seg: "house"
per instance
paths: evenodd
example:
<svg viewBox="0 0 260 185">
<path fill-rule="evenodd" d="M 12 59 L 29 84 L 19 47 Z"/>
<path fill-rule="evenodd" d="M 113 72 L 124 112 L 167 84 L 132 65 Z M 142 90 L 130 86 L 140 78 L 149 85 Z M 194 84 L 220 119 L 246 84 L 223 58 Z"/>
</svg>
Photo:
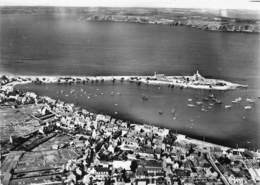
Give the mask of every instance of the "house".
<svg viewBox="0 0 260 185">
<path fill-rule="evenodd" d="M 138 185 L 147 185 L 148 184 L 147 180 L 148 181 L 147 179 L 136 179 L 135 183 L 136 182 L 135 184 Z"/>
<path fill-rule="evenodd" d="M 105 177 L 106 179 L 109 175 L 109 168 L 100 166 L 96 166 L 95 169 L 95 173 L 96 179 L 101 180 L 105 180 Z"/>
<path fill-rule="evenodd" d="M 122 137 L 122 144 L 121 149 L 124 150 L 135 150 L 139 148 L 139 146 L 137 142 L 130 138 Z"/>
<path fill-rule="evenodd" d="M 143 147 L 138 151 L 137 152 L 140 156 L 141 158 L 148 159 L 154 159 L 154 150 L 151 148 Z"/>
<path fill-rule="evenodd" d="M 176 176 L 179 177 L 189 177 L 190 175 L 190 171 L 189 170 L 179 169 L 175 169 Z"/>
<path fill-rule="evenodd" d="M 130 160 L 128 161 L 118 161 L 114 160 L 112 163 L 114 169 L 120 169 L 118 168 L 124 169 L 128 171 L 132 169 L 130 167 L 131 165 L 131 161 Z"/>
<path fill-rule="evenodd" d="M 134 175 L 136 175 L 136 179 L 141 179 L 146 178 L 148 174 L 147 170 L 144 166 L 140 165 L 139 164 L 136 170 L 136 174 Z"/>
<path fill-rule="evenodd" d="M 147 172 L 147 176 L 154 177 L 164 177 L 164 173 L 162 163 L 161 161 L 151 160 L 146 160 L 144 161 L 138 161 L 139 165 L 141 165 L 145 168 Z"/>
<path fill-rule="evenodd" d="M 153 79 L 163 81 L 169 81 L 165 75 L 163 74 L 157 74 L 155 71 L 153 78 Z"/>
</svg>

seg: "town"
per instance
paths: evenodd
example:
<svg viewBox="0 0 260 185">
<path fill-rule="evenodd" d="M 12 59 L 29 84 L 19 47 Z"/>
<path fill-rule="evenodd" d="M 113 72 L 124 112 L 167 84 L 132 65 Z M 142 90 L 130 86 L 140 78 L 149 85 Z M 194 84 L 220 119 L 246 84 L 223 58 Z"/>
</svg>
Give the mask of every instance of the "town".
<svg viewBox="0 0 260 185">
<path fill-rule="evenodd" d="M 177 133 L 173 130 L 144 124 L 135 124 L 128 121 L 116 119 L 108 115 L 96 114 L 69 103 L 47 97 L 43 97 L 31 92 L 22 92 L 13 88 L 17 84 L 27 83 L 29 79 L 2 76 L 0 80 L 0 95 L 1 127 L 10 127 L 11 130 L 1 130 L 1 181 L 2 185 L 29 184 L 105 184 L 133 184 L 140 185 L 157 184 L 214 185 L 256 184 L 260 182 L 260 151 L 252 151 L 242 148 L 231 148 L 193 139 Z M 42 83 L 40 79 L 29 82 Z"/>
</svg>

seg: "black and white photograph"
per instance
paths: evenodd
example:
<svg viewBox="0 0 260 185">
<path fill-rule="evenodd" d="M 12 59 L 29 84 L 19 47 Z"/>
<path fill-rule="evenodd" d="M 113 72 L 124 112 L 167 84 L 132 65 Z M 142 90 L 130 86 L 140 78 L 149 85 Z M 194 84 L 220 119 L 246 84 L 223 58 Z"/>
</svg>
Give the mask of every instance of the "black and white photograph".
<svg viewBox="0 0 260 185">
<path fill-rule="evenodd" d="M 0 0 L 0 170 L 0 185 L 260 185 L 260 0 Z"/>
</svg>

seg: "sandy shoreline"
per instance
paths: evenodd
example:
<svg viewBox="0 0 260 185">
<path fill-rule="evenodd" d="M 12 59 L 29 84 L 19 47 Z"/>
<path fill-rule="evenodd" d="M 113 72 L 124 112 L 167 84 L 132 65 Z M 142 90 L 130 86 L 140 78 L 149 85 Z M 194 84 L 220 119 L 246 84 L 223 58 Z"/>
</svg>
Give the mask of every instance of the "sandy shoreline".
<svg viewBox="0 0 260 185">
<path fill-rule="evenodd" d="M 172 87 L 177 86 L 175 87 L 188 88 L 198 89 L 213 90 L 221 90 L 221 91 L 234 89 L 239 88 L 247 88 L 247 85 L 244 85 L 236 83 L 229 82 L 224 80 L 214 79 L 209 79 L 202 77 L 198 72 L 192 76 L 157 76 L 156 74 L 153 76 L 41 76 L 19 75 L 8 75 L 8 78 L 15 79 L 16 82 L 13 82 L 12 85 L 16 85 L 16 83 L 21 84 L 29 83 L 33 82 L 44 83 L 78 83 L 83 82 L 83 83 L 91 81 L 99 82 L 100 81 L 126 81 L 135 82 L 141 84 L 141 83 L 151 85 L 167 85 Z"/>
</svg>

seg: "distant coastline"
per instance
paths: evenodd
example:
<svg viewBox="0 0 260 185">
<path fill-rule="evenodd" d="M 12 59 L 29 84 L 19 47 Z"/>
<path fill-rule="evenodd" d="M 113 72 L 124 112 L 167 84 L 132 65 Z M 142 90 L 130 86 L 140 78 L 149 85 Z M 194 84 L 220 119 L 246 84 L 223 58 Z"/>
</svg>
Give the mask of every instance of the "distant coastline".
<svg viewBox="0 0 260 185">
<path fill-rule="evenodd" d="M 166 8 L 128 8 L 94 7 L 10 7 L 0 7 L 0 14 L 48 14 L 63 15 L 65 14 L 73 17 L 80 21 L 110 22 L 122 22 L 144 24 L 150 24 L 167 25 L 172 27 L 179 26 L 185 26 L 208 31 L 231 32 L 254 33 L 260 33 L 260 21 L 259 19 L 260 15 L 256 11 L 230 10 L 206 10 L 198 9 Z"/>
</svg>

